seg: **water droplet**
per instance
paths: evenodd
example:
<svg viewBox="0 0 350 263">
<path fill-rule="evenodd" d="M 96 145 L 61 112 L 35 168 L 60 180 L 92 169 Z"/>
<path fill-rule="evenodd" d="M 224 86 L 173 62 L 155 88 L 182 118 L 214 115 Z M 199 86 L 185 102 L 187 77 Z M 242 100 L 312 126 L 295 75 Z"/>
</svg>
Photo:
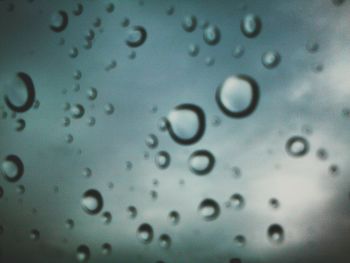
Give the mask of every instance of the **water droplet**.
<svg viewBox="0 0 350 263">
<path fill-rule="evenodd" d="M 243 196 L 240 194 L 233 194 L 230 199 L 231 202 L 233 207 L 236 209 L 242 209 L 244 207 L 245 203 Z"/>
<path fill-rule="evenodd" d="M 38 230 L 34 229 L 32 229 L 30 233 L 30 239 L 34 241 L 35 241 L 39 240 L 40 236 L 40 232 Z"/>
<path fill-rule="evenodd" d="M 238 235 L 234 238 L 234 242 L 235 242 L 237 246 L 241 247 L 245 246 L 246 242 L 246 240 L 244 236 L 242 235 Z"/>
<path fill-rule="evenodd" d="M 137 210 L 136 207 L 132 206 L 129 206 L 127 209 L 128 217 L 133 219 L 136 218 L 137 214 Z"/>
<path fill-rule="evenodd" d="M 236 118 L 240 118 L 245 117 L 253 113 L 258 103 L 259 99 L 259 88 L 257 83 L 250 77 L 245 75 L 229 76 L 218 88 L 216 94 L 216 99 L 217 103 L 220 108 L 227 116 Z"/>
<path fill-rule="evenodd" d="M 244 52 L 245 51 L 243 46 L 242 45 L 238 45 L 233 49 L 232 54 L 232 56 L 235 58 L 239 58 L 243 56 Z"/>
<path fill-rule="evenodd" d="M 171 240 L 170 236 L 166 234 L 162 234 L 159 238 L 159 243 L 160 247 L 165 248 L 163 249 L 168 249 L 171 245 Z"/>
<path fill-rule="evenodd" d="M 303 137 L 299 136 L 293 136 L 287 140 L 286 146 L 286 150 L 288 154 L 294 157 L 299 157 L 303 156 L 308 153 L 309 149 L 309 144 L 307 140 Z"/>
<path fill-rule="evenodd" d="M 109 103 L 105 105 L 104 110 L 107 115 L 109 115 L 113 114 L 114 110 L 114 106 L 111 104 Z"/>
<path fill-rule="evenodd" d="M 269 201 L 269 205 L 270 204 L 272 208 L 276 209 L 279 208 L 280 204 L 278 200 L 279 199 L 273 198 L 272 197 Z"/>
<path fill-rule="evenodd" d="M 147 36 L 147 32 L 144 27 L 140 26 L 134 26 L 133 28 L 128 31 L 128 35 L 126 40 L 126 44 L 130 47 L 135 48 L 141 46 L 146 40 Z"/>
<path fill-rule="evenodd" d="M 85 112 L 84 107 L 80 104 L 75 104 L 71 109 L 71 113 L 72 117 L 77 119 L 81 118 L 84 114 Z"/>
<path fill-rule="evenodd" d="M 334 164 L 332 164 L 331 166 L 330 164 L 328 171 L 329 169 L 329 174 L 333 177 L 337 176 L 338 174 L 339 176 L 339 169 L 338 165 Z"/>
<path fill-rule="evenodd" d="M 277 67 L 281 60 L 281 58 L 280 54 L 276 51 L 266 51 L 262 56 L 262 63 L 267 69 L 271 69 Z"/>
<path fill-rule="evenodd" d="M 153 238 L 153 229 L 150 224 L 144 223 L 140 225 L 137 232 L 138 238 L 142 243 L 147 244 L 151 242 Z"/>
<path fill-rule="evenodd" d="M 317 157 L 321 160 L 327 160 L 328 158 L 328 152 L 325 150 L 327 149 L 321 148 L 319 149 L 318 149 L 316 153 Z"/>
<path fill-rule="evenodd" d="M 82 174 L 83 176 L 88 178 L 92 176 L 92 172 L 90 168 L 84 168 Z"/>
<path fill-rule="evenodd" d="M 163 117 L 159 119 L 158 124 L 158 129 L 161 131 L 166 131 L 167 129 L 167 119 L 164 117 Z"/>
<path fill-rule="evenodd" d="M 62 124 L 64 127 L 68 127 L 70 124 L 70 119 L 68 117 L 64 117 L 62 120 Z"/>
<path fill-rule="evenodd" d="M 192 16 L 189 15 L 185 16 L 182 22 L 182 26 L 185 31 L 189 32 L 193 32 L 196 28 L 197 24 L 197 20 L 195 16 Z"/>
<path fill-rule="evenodd" d="M 282 243 L 284 239 L 284 232 L 283 228 L 279 225 L 277 224 L 273 224 L 268 228 L 268 232 L 267 230 L 269 240 L 273 243 L 276 244 Z"/>
<path fill-rule="evenodd" d="M 20 193 L 20 195 L 25 193 L 25 187 L 22 185 L 18 185 L 20 186 L 17 186 L 16 190 L 19 195 Z"/>
<path fill-rule="evenodd" d="M 104 212 L 102 215 L 102 222 L 107 225 L 108 224 L 110 224 L 112 220 L 112 215 L 111 213 L 107 211 L 108 212 Z"/>
<path fill-rule="evenodd" d="M 19 180 L 23 176 L 24 170 L 24 166 L 21 160 L 18 156 L 14 155 L 9 155 L 2 161 L 1 166 L 1 170 L 6 180 L 10 182 L 15 182 Z"/>
<path fill-rule="evenodd" d="M 114 11 L 115 7 L 113 3 L 109 3 L 108 5 L 107 3 L 106 10 L 108 13 L 112 13 Z"/>
<path fill-rule="evenodd" d="M 155 157 L 155 162 L 157 166 L 161 169 L 166 169 L 170 165 L 171 159 L 169 153 L 165 151 L 159 151 Z"/>
<path fill-rule="evenodd" d="M 68 229 L 73 229 L 74 227 L 74 221 L 71 219 L 67 219 L 65 223 L 65 227 Z"/>
<path fill-rule="evenodd" d="M 51 17 L 51 21 L 50 26 L 51 30 L 57 33 L 61 32 L 65 30 L 68 24 L 68 15 L 65 11 L 61 10 L 59 11 L 54 13 Z"/>
<path fill-rule="evenodd" d="M 206 150 L 198 150 L 194 152 L 193 152 L 189 158 L 189 162 L 188 160 L 190 170 L 194 173 L 198 175 L 204 175 L 210 173 L 213 168 L 215 163 L 215 159 L 212 153 Z"/>
<path fill-rule="evenodd" d="M 90 258 L 90 250 L 88 246 L 84 245 L 81 245 L 77 248 L 76 253 L 76 258 L 78 262 L 87 262 Z"/>
<path fill-rule="evenodd" d="M 149 148 L 153 149 L 157 147 L 158 145 L 158 138 L 155 136 L 157 135 L 151 134 L 150 133 L 146 139 L 146 144 Z"/>
<path fill-rule="evenodd" d="M 19 131 L 23 131 L 26 125 L 26 123 L 24 119 L 17 119 L 15 125 L 15 130 L 19 132 Z"/>
<path fill-rule="evenodd" d="M 194 44 L 190 44 L 188 48 L 188 54 L 193 57 L 197 56 L 199 53 L 200 49 L 198 45 Z"/>
<path fill-rule="evenodd" d="M 170 135 L 174 141 L 180 144 L 187 145 L 195 143 L 200 140 L 204 133 L 205 127 L 205 114 L 201 108 L 193 104 L 181 104 L 171 111 L 166 120 L 166 125 Z"/>
<path fill-rule="evenodd" d="M 95 125 L 96 121 L 97 120 L 93 117 L 89 117 L 87 120 L 88 127 L 89 126 L 91 127 Z"/>
<path fill-rule="evenodd" d="M 246 37 L 251 38 L 255 37 L 260 33 L 262 26 L 262 24 L 260 19 L 258 16 L 251 14 L 247 14 L 241 21 L 241 26 L 240 24 L 241 30 L 241 31 Z"/>
<path fill-rule="evenodd" d="M 71 143 L 73 142 L 74 138 L 71 134 L 67 134 L 65 137 L 65 141 L 70 144 Z"/>
<path fill-rule="evenodd" d="M 175 7 L 173 6 L 171 6 L 167 8 L 166 11 L 167 15 L 173 15 L 175 11 Z"/>
<path fill-rule="evenodd" d="M 319 49 L 319 45 L 317 42 L 313 41 L 310 41 L 306 44 L 306 48 L 308 52 L 313 53 L 317 52 Z"/>
<path fill-rule="evenodd" d="M 205 42 L 209 45 L 215 45 L 219 43 L 221 36 L 221 35 L 220 31 L 218 27 L 213 25 L 209 25 L 211 26 L 206 27 L 203 34 L 203 38 Z"/>
<path fill-rule="evenodd" d="M 83 10 L 83 5 L 79 3 L 75 6 L 77 7 L 73 10 L 73 14 L 76 16 L 78 16 L 82 14 Z"/>
<path fill-rule="evenodd" d="M 180 214 L 176 211 L 172 211 L 168 214 L 170 215 L 168 216 L 171 223 L 171 224 L 176 225 L 180 222 Z"/>
<path fill-rule="evenodd" d="M 102 196 L 99 191 L 98 191 L 94 189 L 89 189 L 91 190 L 86 191 L 83 196 L 81 202 L 82 207 L 85 212 L 92 215 L 99 213 L 102 210 L 103 206 L 103 200 Z"/>
<path fill-rule="evenodd" d="M 77 57 L 79 52 L 77 48 L 76 47 L 72 47 L 69 51 L 69 56 L 72 58 L 76 58 Z"/>
<path fill-rule="evenodd" d="M 112 251 L 112 246 L 108 243 L 104 243 L 101 248 L 101 253 L 104 255 L 110 255 Z"/>
<path fill-rule="evenodd" d="M 209 221 L 215 220 L 219 215 L 220 213 L 220 208 L 217 202 L 212 199 L 204 199 L 200 204 L 198 209 L 200 214 L 203 218 L 204 220 Z"/>
</svg>

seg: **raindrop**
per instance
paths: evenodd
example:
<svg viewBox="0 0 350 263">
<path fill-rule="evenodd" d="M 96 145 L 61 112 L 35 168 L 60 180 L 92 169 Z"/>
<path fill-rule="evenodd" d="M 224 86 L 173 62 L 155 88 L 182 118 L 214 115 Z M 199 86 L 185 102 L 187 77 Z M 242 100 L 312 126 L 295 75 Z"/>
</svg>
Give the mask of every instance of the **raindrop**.
<svg viewBox="0 0 350 263">
<path fill-rule="evenodd" d="M 68 229 L 73 229 L 74 227 L 74 221 L 71 219 L 67 219 L 65 223 L 65 227 Z"/>
<path fill-rule="evenodd" d="M 128 217 L 133 219 L 136 218 L 137 214 L 137 210 L 136 207 L 132 206 L 129 206 L 127 209 Z"/>
<path fill-rule="evenodd" d="M 209 25 L 204 31 L 203 36 L 204 41 L 209 45 L 215 45 L 219 43 L 221 36 L 221 35 L 220 31 L 218 27 L 213 25 Z"/>
<path fill-rule="evenodd" d="M 71 143 L 73 142 L 74 138 L 71 134 L 67 134 L 65 137 L 65 141 L 70 144 Z"/>
<path fill-rule="evenodd" d="M 321 149 L 318 149 L 316 153 L 317 157 L 321 160 L 325 160 L 328 159 L 328 152 L 323 148 L 319 148 Z"/>
<path fill-rule="evenodd" d="M 199 107 L 193 104 L 181 104 L 176 107 L 171 111 L 166 120 L 166 125 L 170 135 L 174 141 L 180 144 L 187 145 L 195 143 L 200 140 L 204 133 L 205 127 L 205 115 L 203 110 Z"/>
<path fill-rule="evenodd" d="M 153 238 L 153 229 L 150 224 L 144 223 L 139 226 L 137 233 L 138 238 L 142 243 L 147 244 L 151 242 Z"/>
<path fill-rule="evenodd" d="M 177 225 L 180 221 L 180 214 L 176 211 L 171 211 L 168 216 L 169 220 L 172 223 L 170 224 Z"/>
<path fill-rule="evenodd" d="M 108 243 L 104 243 L 101 248 L 101 253 L 104 255 L 110 255 L 112 250 L 112 246 Z"/>
<path fill-rule="evenodd" d="M 91 169 L 89 168 L 84 168 L 82 174 L 83 176 L 88 178 L 91 177 L 92 173 Z"/>
<path fill-rule="evenodd" d="M 73 105 L 71 109 L 71 113 L 72 117 L 77 119 L 81 118 L 84 114 L 85 112 L 84 107 L 80 104 L 76 104 L 74 105 Z"/>
<path fill-rule="evenodd" d="M 90 250 L 88 246 L 84 245 L 81 245 L 77 248 L 76 253 L 76 258 L 78 262 L 87 262 L 89 260 L 90 256 Z"/>
<path fill-rule="evenodd" d="M 93 117 L 89 117 L 87 120 L 88 127 L 89 126 L 94 126 L 96 122 L 96 119 Z"/>
<path fill-rule="evenodd" d="M 65 128 L 66 127 L 70 125 L 70 119 L 68 117 L 64 117 L 62 120 L 62 124 Z"/>
<path fill-rule="evenodd" d="M 23 176 L 24 170 L 24 166 L 21 160 L 18 156 L 14 155 L 9 155 L 2 161 L 1 166 L 1 170 L 6 180 L 10 182 L 15 182 L 19 180 Z"/>
<path fill-rule="evenodd" d="M 331 166 L 330 164 L 328 171 L 329 169 L 329 174 L 333 177 L 338 175 L 339 173 L 339 169 L 338 165 L 334 164 L 332 164 Z"/>
<path fill-rule="evenodd" d="M 205 59 L 205 63 L 207 66 L 211 66 L 215 64 L 215 59 L 214 58 L 209 56 L 210 57 L 206 57 Z"/>
<path fill-rule="evenodd" d="M 69 51 L 69 56 L 72 58 L 76 58 L 77 57 L 79 52 L 77 48 L 76 47 L 72 47 Z"/>
<path fill-rule="evenodd" d="M 243 56 L 244 52 L 245 51 L 243 46 L 242 45 L 238 45 L 233 49 L 232 54 L 232 56 L 235 58 L 239 58 Z"/>
<path fill-rule="evenodd" d="M 182 26 L 185 31 L 189 32 L 193 32 L 196 28 L 197 24 L 197 20 L 195 16 L 192 16 L 189 15 L 185 16 L 182 22 Z"/>
<path fill-rule="evenodd" d="M 319 44 L 317 42 L 311 41 L 306 44 L 306 48 L 308 52 L 313 53 L 317 52 L 319 49 Z"/>
<path fill-rule="evenodd" d="M 189 158 L 189 162 L 188 160 L 190 170 L 194 173 L 198 175 L 204 175 L 210 173 L 213 168 L 215 163 L 215 159 L 212 153 L 206 150 L 198 150 L 194 152 L 193 152 Z"/>
<path fill-rule="evenodd" d="M 130 22 L 129 18 L 125 17 L 125 19 L 124 17 L 121 23 L 122 26 L 125 27 L 129 26 Z"/>
<path fill-rule="evenodd" d="M 242 235 L 238 235 L 234 238 L 234 242 L 235 242 L 237 246 L 241 247 L 245 246 L 246 240 L 244 236 Z"/>
<path fill-rule="evenodd" d="M 73 14 L 76 16 L 78 16 L 82 14 L 83 10 L 83 5 L 79 3 L 75 6 L 77 7 L 73 10 Z"/>
<path fill-rule="evenodd" d="M 199 53 L 200 49 L 198 45 L 194 44 L 190 44 L 188 48 L 188 54 L 193 57 L 197 56 Z"/>
<path fill-rule="evenodd" d="M 102 196 L 99 191 L 98 191 L 94 189 L 90 189 L 85 192 L 82 198 L 81 203 L 83 210 L 87 213 L 93 215 L 98 213 L 102 210 L 103 206 L 103 200 Z"/>
<path fill-rule="evenodd" d="M 115 7 L 113 3 L 109 3 L 108 5 L 107 3 L 106 10 L 108 13 L 112 13 L 114 11 Z"/>
<path fill-rule="evenodd" d="M 109 103 L 104 106 L 104 110 L 107 115 L 109 115 L 113 114 L 114 110 L 114 106 L 111 104 Z"/>
<path fill-rule="evenodd" d="M 307 140 L 303 137 L 299 136 L 293 136 L 287 140 L 286 146 L 286 150 L 288 154 L 294 157 L 299 157 L 303 156 L 308 153 L 309 149 L 309 144 Z"/>
<path fill-rule="evenodd" d="M 15 112 L 23 113 L 31 108 L 35 101 L 35 88 L 32 80 L 30 76 L 23 72 L 19 72 L 16 77 L 15 81 L 11 86 L 6 93 L 7 93 L 4 98 L 5 102 L 9 109 Z"/>
<path fill-rule="evenodd" d="M 241 30 L 241 31 L 246 37 L 251 38 L 255 37 L 260 33 L 262 26 L 262 24 L 260 19 L 258 16 L 251 14 L 247 14 L 241 21 L 241 26 L 240 24 Z"/>
<path fill-rule="evenodd" d="M 219 215 L 220 213 L 220 208 L 217 202 L 212 199 L 204 199 L 200 204 L 198 208 L 200 214 L 203 218 L 204 220 L 209 221 L 215 220 Z"/>
<path fill-rule="evenodd" d="M 22 185 L 18 185 L 20 186 L 17 186 L 16 190 L 19 195 L 20 193 L 20 195 L 25 193 L 25 187 Z"/>
<path fill-rule="evenodd" d="M 227 116 L 235 118 L 240 118 L 245 117 L 253 113 L 258 104 L 259 98 L 259 88 L 257 83 L 250 77 L 246 75 L 229 76 L 218 88 L 216 94 L 216 99 L 217 103 L 220 108 Z"/>
<path fill-rule="evenodd" d="M 93 25 L 96 27 L 100 27 L 102 22 L 100 18 L 97 17 L 94 22 Z"/>
<path fill-rule="evenodd" d="M 240 194 L 233 194 L 230 199 L 231 202 L 233 207 L 238 210 L 238 209 L 242 209 L 244 207 L 245 203 L 243 196 Z"/>
<path fill-rule="evenodd" d="M 126 44 L 130 47 L 135 48 L 141 46 L 146 40 L 147 36 L 147 32 L 144 27 L 140 26 L 134 26 L 130 31 L 129 29 L 128 35 L 126 40 Z"/>
<path fill-rule="evenodd" d="M 277 67 L 281 60 L 281 58 L 280 54 L 276 51 L 266 51 L 262 56 L 262 63 L 267 69 L 271 69 Z"/>
<path fill-rule="evenodd" d="M 112 215 L 111 213 L 107 211 L 108 212 L 104 212 L 102 215 L 102 222 L 107 225 L 108 224 L 110 224 L 112 220 Z"/>
<path fill-rule="evenodd" d="M 54 13 L 51 17 L 51 21 L 50 26 L 51 30 L 57 33 L 61 32 L 65 30 L 68 24 L 68 14 L 64 11 L 60 10 L 60 11 Z"/>
<path fill-rule="evenodd" d="M 30 233 L 30 236 L 29 236 L 31 240 L 35 241 L 39 240 L 40 236 L 40 232 L 38 230 L 34 229 L 32 229 Z"/>
<path fill-rule="evenodd" d="M 269 240 L 273 243 L 276 244 L 282 243 L 284 239 L 284 232 L 283 228 L 279 225 L 277 224 L 273 224 L 268 228 L 267 232 Z"/>
<path fill-rule="evenodd" d="M 271 198 L 269 201 L 270 206 L 275 209 L 279 208 L 280 207 L 280 203 L 279 203 L 278 199 L 274 198 Z"/>
<path fill-rule="evenodd" d="M 161 169 L 165 169 L 170 165 L 170 161 L 171 161 L 169 153 L 165 151 L 159 151 L 155 157 L 155 162 L 157 166 Z"/>
<path fill-rule="evenodd" d="M 171 6 L 167 8 L 166 11 L 167 15 L 173 15 L 175 11 L 175 7 L 173 6 Z"/>
<path fill-rule="evenodd" d="M 158 145 L 158 137 L 157 139 L 156 135 L 153 134 L 149 134 L 147 137 L 145 142 L 148 147 L 152 149 L 156 148 Z"/>
<path fill-rule="evenodd" d="M 23 119 L 17 119 L 15 125 L 15 129 L 16 131 L 20 131 L 24 130 L 24 129 L 26 125 L 25 120 Z"/>
<path fill-rule="evenodd" d="M 171 240 L 170 236 L 166 234 L 162 234 L 159 238 L 159 243 L 160 247 L 165 248 L 163 249 L 168 249 L 171 245 Z"/>
</svg>

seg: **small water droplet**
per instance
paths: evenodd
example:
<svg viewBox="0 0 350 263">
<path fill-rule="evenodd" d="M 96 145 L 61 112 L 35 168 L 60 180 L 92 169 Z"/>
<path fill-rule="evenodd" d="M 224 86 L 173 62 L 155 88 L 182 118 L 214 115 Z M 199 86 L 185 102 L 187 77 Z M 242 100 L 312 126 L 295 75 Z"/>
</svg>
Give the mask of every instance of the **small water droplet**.
<svg viewBox="0 0 350 263">
<path fill-rule="evenodd" d="M 108 224 L 110 224 L 112 220 L 112 215 L 111 213 L 107 211 L 108 212 L 104 212 L 102 215 L 102 222 L 107 225 Z"/>
<path fill-rule="evenodd" d="M 114 106 L 111 104 L 109 103 L 104 106 L 104 110 L 107 115 L 109 115 L 113 114 L 114 110 Z"/>
<path fill-rule="evenodd" d="M 242 195 L 237 193 L 235 194 L 233 194 L 230 199 L 231 203 L 234 208 L 238 210 L 238 209 L 242 209 L 245 205 L 245 201 Z"/>
<path fill-rule="evenodd" d="M 274 198 L 271 198 L 269 201 L 270 206 L 275 209 L 279 208 L 280 207 L 280 203 L 279 203 L 278 199 Z"/>
<path fill-rule="evenodd" d="M 157 136 L 153 134 L 149 134 L 146 139 L 146 142 L 145 142 L 148 147 L 152 149 L 156 148 L 158 145 L 158 140 Z"/>
<path fill-rule="evenodd" d="M 67 219 L 65 223 L 65 227 L 68 229 L 73 229 L 74 227 L 74 221 L 71 219 Z"/>
<path fill-rule="evenodd" d="M 190 44 L 188 48 L 188 54 L 193 57 L 197 56 L 199 53 L 200 49 L 198 45 L 194 44 Z"/>
<path fill-rule="evenodd" d="M 180 214 L 176 211 L 171 211 L 168 216 L 169 218 L 169 222 L 170 220 L 171 224 L 176 225 L 180 222 Z"/>
<path fill-rule="evenodd" d="M 243 46 L 242 45 L 238 45 L 233 49 L 232 54 L 232 56 L 235 58 L 239 58 L 243 56 L 244 55 L 244 51 L 245 51 Z"/>
<path fill-rule="evenodd" d="M 166 169 L 170 165 L 171 159 L 169 153 L 165 151 L 161 151 L 157 153 L 155 157 L 155 162 L 157 166 L 161 169 Z"/>
<path fill-rule="evenodd" d="M 115 7 L 113 3 L 108 3 L 106 6 L 106 10 L 108 13 L 112 13 L 114 11 Z"/>
<path fill-rule="evenodd" d="M 281 60 L 281 58 L 280 54 L 276 51 L 271 50 L 273 51 L 268 51 L 263 54 L 262 57 L 262 63 L 267 69 L 271 69 L 277 67 Z"/>
<path fill-rule="evenodd" d="M 73 14 L 76 16 L 78 16 L 82 14 L 83 10 L 83 5 L 80 3 L 78 3 L 73 11 Z"/>
<path fill-rule="evenodd" d="M 309 149 L 309 144 L 307 140 L 303 137 L 299 136 L 293 136 L 287 140 L 286 146 L 286 150 L 288 154 L 294 157 L 299 157 L 303 156 L 308 153 Z"/>
<path fill-rule="evenodd" d="M 78 262 L 88 262 L 88 261 L 90 258 L 90 250 L 88 246 L 84 245 L 81 245 L 77 248 L 76 253 L 76 258 Z"/>
<path fill-rule="evenodd" d="M 259 17 L 253 14 L 247 14 L 241 21 L 241 26 L 240 24 L 241 30 L 241 31 L 246 37 L 251 38 L 255 37 L 260 33 L 262 26 L 262 25 L 261 21 Z"/>
<path fill-rule="evenodd" d="M 267 232 L 269 240 L 273 243 L 275 244 L 279 244 L 283 242 L 284 238 L 284 232 L 283 228 L 279 225 L 278 224 L 274 224 L 269 227 Z"/>
<path fill-rule="evenodd" d="M 79 52 L 78 48 L 74 47 L 72 47 L 69 51 L 69 56 L 72 58 L 76 58 L 78 56 Z"/>
<path fill-rule="evenodd" d="M 19 180 L 23 176 L 24 170 L 24 166 L 21 160 L 18 156 L 14 155 L 9 155 L 2 161 L 1 166 L 1 171 L 7 181 L 11 182 L 15 182 Z"/>
<path fill-rule="evenodd" d="M 89 189 L 91 190 L 87 190 L 83 195 L 81 202 L 82 207 L 85 212 L 92 215 L 99 213 L 102 210 L 103 206 L 103 200 L 102 196 L 99 191 L 98 191 L 94 189 Z"/>
<path fill-rule="evenodd" d="M 101 248 L 101 251 L 102 255 L 110 255 L 112 251 L 112 246 L 108 243 L 104 243 Z"/>
<path fill-rule="evenodd" d="M 234 242 L 235 242 L 237 246 L 241 247 L 245 246 L 246 242 L 246 238 L 242 235 L 238 235 L 234 238 Z"/>
<path fill-rule="evenodd" d="M 21 119 L 17 119 L 15 123 L 15 130 L 19 132 L 24 130 L 24 129 L 26 125 L 26 124 L 25 120 L 20 118 Z"/>
<path fill-rule="evenodd" d="M 197 20 L 195 16 L 191 15 L 186 15 L 188 16 L 185 16 L 182 22 L 182 26 L 185 31 L 188 32 L 193 32 L 196 28 L 197 24 Z"/>
<path fill-rule="evenodd" d="M 80 104 L 76 104 L 74 105 L 73 105 L 71 109 L 71 113 L 72 117 L 78 119 L 82 117 L 84 115 L 85 111 L 84 107 Z"/>
<path fill-rule="evenodd" d="M 220 212 L 220 208 L 217 202 L 212 199 L 204 199 L 200 204 L 198 208 L 200 214 L 205 221 L 212 221 L 219 217 Z"/>
<path fill-rule="evenodd" d="M 259 98 L 259 91 L 258 84 L 250 77 L 246 75 L 229 76 L 218 88 L 216 94 L 216 99 L 217 103 L 220 108 L 227 116 L 235 118 L 240 118 L 245 117 L 253 113 L 258 104 Z"/>
<path fill-rule="evenodd" d="M 30 239 L 34 241 L 35 241 L 39 240 L 40 236 L 40 232 L 38 230 L 34 229 L 32 229 L 30 233 Z"/>
<path fill-rule="evenodd" d="M 198 150 L 194 152 L 193 152 L 189 158 L 188 162 L 190 170 L 194 173 L 198 175 L 205 175 L 211 172 L 213 168 L 215 163 L 215 159 L 212 153 L 206 150 Z"/>
<path fill-rule="evenodd" d="M 159 243 L 160 247 L 165 248 L 163 249 L 168 249 L 171 245 L 171 240 L 170 236 L 166 234 L 162 234 L 159 238 Z"/>
<path fill-rule="evenodd" d="M 209 25 L 209 26 L 205 28 L 203 35 L 203 38 L 205 42 L 209 45 L 215 45 L 219 43 L 221 36 L 221 35 L 220 31 L 218 27 L 213 25 Z"/>
<path fill-rule="evenodd" d="M 129 206 L 127 209 L 128 217 L 132 219 L 136 218 L 137 214 L 137 210 L 136 207 L 132 206 Z"/>
<path fill-rule="evenodd" d="M 68 15 L 65 11 L 61 10 L 59 11 L 54 13 L 51 17 L 51 21 L 50 26 L 51 30 L 57 33 L 61 32 L 65 30 L 68 24 Z"/>
<path fill-rule="evenodd" d="M 187 145 L 195 143 L 200 140 L 204 133 L 205 127 L 205 115 L 203 110 L 199 107 L 193 104 L 181 104 L 176 107 L 171 111 L 166 120 L 167 129 L 169 133 L 173 140 L 180 144 Z"/>
<path fill-rule="evenodd" d="M 143 243 L 145 244 L 149 244 L 153 239 L 153 229 L 150 224 L 144 223 L 140 225 L 137 232 L 138 239 Z"/>
<path fill-rule="evenodd" d="M 134 48 L 141 46 L 146 41 L 147 37 L 147 32 L 144 27 L 140 26 L 133 26 L 128 32 L 126 43 L 129 47 Z"/>
</svg>

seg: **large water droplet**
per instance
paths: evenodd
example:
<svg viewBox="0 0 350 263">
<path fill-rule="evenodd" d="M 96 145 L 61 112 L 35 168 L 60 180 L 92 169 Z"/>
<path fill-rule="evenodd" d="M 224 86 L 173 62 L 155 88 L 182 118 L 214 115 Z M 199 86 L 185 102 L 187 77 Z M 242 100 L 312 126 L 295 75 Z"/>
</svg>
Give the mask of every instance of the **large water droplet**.
<svg viewBox="0 0 350 263">
<path fill-rule="evenodd" d="M 198 150 L 194 152 L 193 152 L 189 158 L 189 161 L 188 161 L 190 169 L 192 172 L 198 175 L 204 175 L 210 173 L 213 168 L 215 163 L 215 159 L 212 153 L 206 150 Z"/>
<path fill-rule="evenodd" d="M 73 105 L 71 109 L 71 113 L 72 117 L 77 119 L 82 117 L 83 116 L 85 112 L 84 107 L 80 104 L 76 104 L 74 105 Z"/>
<path fill-rule="evenodd" d="M 299 157 L 303 156 L 308 153 L 309 149 L 309 144 L 307 140 L 303 137 L 299 136 L 293 136 L 287 140 L 286 146 L 286 150 L 288 154 L 294 157 Z"/>
<path fill-rule="evenodd" d="M 126 42 L 129 47 L 135 48 L 141 46 L 146 40 L 147 36 L 147 32 L 144 27 L 140 26 L 135 26 L 130 30 L 129 30 Z"/>
<path fill-rule="evenodd" d="M 253 113 L 258 103 L 259 99 L 259 89 L 258 85 L 255 80 L 248 76 L 245 75 L 229 76 L 218 88 L 216 94 L 216 100 L 218 105 L 223 112 L 227 115 L 231 117 L 238 118 L 245 117 Z"/>
<path fill-rule="evenodd" d="M 220 213 L 220 208 L 217 202 L 212 199 L 204 199 L 200 204 L 198 209 L 200 214 L 203 218 L 204 220 L 209 221 L 215 220 L 219 215 Z"/>
<path fill-rule="evenodd" d="M 242 33 L 247 37 L 250 38 L 256 37 L 260 32 L 262 27 L 262 24 L 260 19 L 258 16 L 251 14 L 247 14 L 241 21 L 241 25 L 240 25 Z"/>
<path fill-rule="evenodd" d="M 137 232 L 138 238 L 141 242 L 147 244 L 151 242 L 153 238 L 153 229 L 150 224 L 144 223 L 140 225 Z"/>
<path fill-rule="evenodd" d="M 24 166 L 21 160 L 18 156 L 14 155 L 9 155 L 2 161 L 1 166 L 1 170 L 6 180 L 11 182 L 15 182 L 19 180 L 23 175 L 24 171 Z"/>
<path fill-rule="evenodd" d="M 205 127 L 205 114 L 201 108 L 193 104 L 182 104 L 173 109 L 168 116 L 166 121 L 167 129 L 169 133 L 173 140 L 180 144 L 187 145 L 195 143 L 200 140 L 204 133 Z"/>
<path fill-rule="evenodd" d="M 102 210 L 103 206 L 103 200 L 102 196 L 99 191 L 98 191 L 94 189 L 89 189 L 91 190 L 86 191 L 83 196 L 81 202 L 82 207 L 86 213 L 91 214 L 96 214 L 100 212 Z"/>
</svg>

